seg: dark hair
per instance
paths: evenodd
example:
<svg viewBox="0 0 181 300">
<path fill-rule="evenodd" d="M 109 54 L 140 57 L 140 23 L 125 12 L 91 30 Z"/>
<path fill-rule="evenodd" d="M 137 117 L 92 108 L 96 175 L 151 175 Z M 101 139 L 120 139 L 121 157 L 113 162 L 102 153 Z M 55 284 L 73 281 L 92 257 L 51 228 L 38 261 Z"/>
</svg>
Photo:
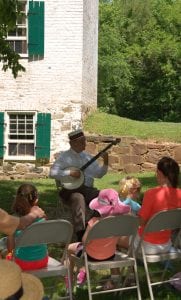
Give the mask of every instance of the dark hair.
<svg viewBox="0 0 181 300">
<path fill-rule="evenodd" d="M 178 163 L 173 159 L 169 157 L 163 157 L 162 160 L 161 158 L 157 164 L 157 169 L 162 172 L 165 177 L 167 177 L 172 187 L 176 188 L 178 186 L 179 182 L 179 175 L 180 171 Z"/>
<path fill-rule="evenodd" d="M 35 203 L 38 197 L 38 193 L 36 188 L 34 185 L 26 183 L 25 183 L 21 185 L 20 186 L 17 191 L 16 195 L 15 200 L 12 207 L 13 211 L 19 215 L 19 216 L 23 216 L 29 213 L 31 208 Z"/>
</svg>

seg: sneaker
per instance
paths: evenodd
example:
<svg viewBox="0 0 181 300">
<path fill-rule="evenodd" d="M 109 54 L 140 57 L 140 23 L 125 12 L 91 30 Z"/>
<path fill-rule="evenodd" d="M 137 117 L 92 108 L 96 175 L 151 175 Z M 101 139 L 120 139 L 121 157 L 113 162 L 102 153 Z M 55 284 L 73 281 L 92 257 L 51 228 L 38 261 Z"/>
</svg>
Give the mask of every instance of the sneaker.
<svg viewBox="0 0 181 300">
<path fill-rule="evenodd" d="M 80 271 L 77 276 L 77 284 L 80 285 L 84 284 L 84 283 L 86 280 L 86 272 L 84 270 L 80 270 Z"/>
</svg>

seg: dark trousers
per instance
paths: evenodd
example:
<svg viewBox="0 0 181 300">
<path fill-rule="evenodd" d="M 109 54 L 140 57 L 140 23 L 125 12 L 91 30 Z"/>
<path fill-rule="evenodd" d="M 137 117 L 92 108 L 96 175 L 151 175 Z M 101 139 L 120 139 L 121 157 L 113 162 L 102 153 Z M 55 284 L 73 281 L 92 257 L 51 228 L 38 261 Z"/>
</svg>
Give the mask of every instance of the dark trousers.
<svg viewBox="0 0 181 300">
<path fill-rule="evenodd" d="M 87 219 L 86 216 L 86 208 L 89 204 L 92 199 L 98 196 L 99 192 L 96 188 L 84 186 L 81 186 L 81 187 L 75 190 L 70 190 L 62 189 L 59 194 L 62 199 L 66 204 L 66 205 L 70 206 L 72 212 L 72 216 L 74 228 L 75 232 L 78 233 L 83 232 L 85 229 Z M 93 212 L 92 216 L 95 213 Z M 78 239 L 80 240 L 79 236 Z"/>
</svg>

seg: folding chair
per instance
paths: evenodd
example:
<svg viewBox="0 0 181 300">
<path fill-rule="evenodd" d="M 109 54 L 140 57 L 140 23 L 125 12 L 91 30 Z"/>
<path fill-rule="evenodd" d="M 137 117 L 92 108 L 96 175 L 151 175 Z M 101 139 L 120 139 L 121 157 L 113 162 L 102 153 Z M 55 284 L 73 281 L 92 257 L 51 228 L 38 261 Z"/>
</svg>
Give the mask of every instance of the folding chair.
<svg viewBox="0 0 181 300">
<path fill-rule="evenodd" d="M 126 290 L 135 289 L 137 290 L 138 299 L 141 299 L 140 289 L 138 276 L 137 265 L 132 244 L 136 233 L 138 228 L 138 218 L 134 216 L 128 215 L 122 215 L 120 216 L 113 216 L 107 217 L 94 224 L 87 236 L 82 257 L 79 258 L 74 255 L 73 254 L 72 258 L 77 266 L 85 265 L 87 277 L 88 290 L 89 300 L 92 300 L 92 296 L 98 294 L 122 291 Z M 92 240 L 103 238 L 126 236 L 130 236 L 131 242 L 130 248 L 129 248 L 127 253 L 123 253 L 117 250 L 114 258 L 108 260 L 100 261 L 94 261 L 89 259 L 86 252 L 86 245 Z M 92 286 L 91 274 L 90 271 L 95 270 L 99 270 L 112 269 L 114 268 L 118 268 L 126 270 L 126 277 L 122 286 L 121 287 L 107 290 L 93 291 Z M 135 278 L 135 284 L 128 286 L 125 284 L 128 277 L 130 268 L 132 273 L 133 271 Z"/>
<path fill-rule="evenodd" d="M 25 229 L 22 234 L 17 237 L 15 247 L 24 247 L 39 244 L 48 244 L 53 243 L 62 248 L 63 246 L 63 251 L 62 256 L 60 260 L 58 260 L 52 257 L 49 257 L 47 267 L 40 269 L 32 270 L 27 272 L 41 278 L 59 276 L 68 276 L 69 288 L 69 298 L 72 300 L 72 290 L 70 278 L 69 266 L 68 261 L 67 250 L 68 246 L 71 241 L 73 232 L 73 228 L 70 222 L 63 220 L 52 220 L 41 222 L 34 223 Z"/>
<path fill-rule="evenodd" d="M 143 243 L 144 237 L 146 233 L 151 232 L 158 232 L 164 230 L 171 230 L 180 229 L 181 227 L 181 208 L 177 208 L 179 209 L 166 210 L 158 213 L 153 216 L 146 225 L 144 229 L 144 231 L 141 237 L 140 243 L 137 250 L 138 252 L 138 256 L 143 262 L 147 280 L 148 286 L 149 291 L 151 300 L 154 300 L 153 289 L 152 287 L 158 285 L 169 282 L 171 282 L 171 280 L 164 280 L 168 264 L 170 260 L 174 260 L 179 259 L 181 258 L 181 253 L 180 249 L 174 248 L 172 247 L 170 251 L 166 253 L 150 255 L 151 254 L 147 255 L 144 250 Z M 154 263 L 157 262 L 168 262 L 164 264 L 165 266 L 162 273 L 161 280 L 159 281 L 154 281 L 153 283 L 153 272 L 149 271 L 150 269 L 148 265 L 150 263 Z M 177 243 L 177 237 L 175 237 L 174 247 Z M 141 255 L 140 257 L 139 251 L 141 248 Z M 178 237 L 179 235 L 179 230 L 178 232 Z"/>
</svg>

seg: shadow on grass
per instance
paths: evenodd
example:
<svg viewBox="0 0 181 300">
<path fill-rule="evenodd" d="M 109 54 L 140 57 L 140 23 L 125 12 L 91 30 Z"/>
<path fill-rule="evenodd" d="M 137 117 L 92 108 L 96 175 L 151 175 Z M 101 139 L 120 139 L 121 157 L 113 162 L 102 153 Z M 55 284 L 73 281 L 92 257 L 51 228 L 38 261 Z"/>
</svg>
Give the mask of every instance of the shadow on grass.
<svg viewBox="0 0 181 300">
<path fill-rule="evenodd" d="M 37 180 L 13 180 L 9 181 L 5 180 L 0 181 L 0 207 L 5 210 L 11 213 L 11 210 L 12 204 L 18 188 L 21 184 L 27 182 L 27 183 L 31 183 L 35 185 L 38 191 L 39 195 L 39 206 L 46 210 L 46 207 L 54 207 L 56 206 L 57 196 L 57 192 L 54 180 L 46 179 L 39 179 Z"/>
</svg>

